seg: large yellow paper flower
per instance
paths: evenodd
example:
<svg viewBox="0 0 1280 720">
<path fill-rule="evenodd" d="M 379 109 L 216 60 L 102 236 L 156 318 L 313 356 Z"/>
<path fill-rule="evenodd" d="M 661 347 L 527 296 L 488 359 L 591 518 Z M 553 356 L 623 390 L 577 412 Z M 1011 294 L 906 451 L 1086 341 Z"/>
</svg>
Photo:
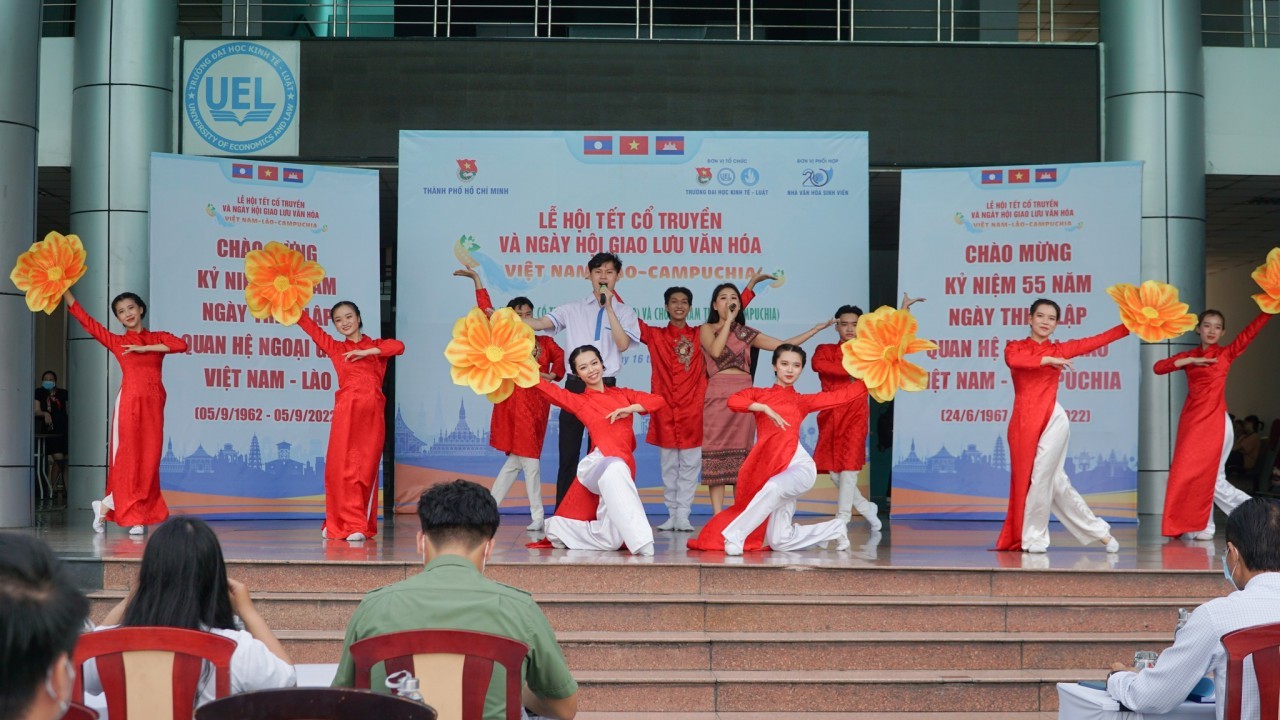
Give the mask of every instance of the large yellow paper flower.
<svg viewBox="0 0 1280 720">
<path fill-rule="evenodd" d="M 1264 292 L 1252 296 L 1262 311 L 1271 314 L 1280 313 L 1280 248 L 1273 248 L 1268 254 L 1265 264 L 1257 267 L 1251 276 Z"/>
<path fill-rule="evenodd" d="M 245 257 L 245 274 L 246 278 L 245 295 L 250 313 L 259 320 L 271 315 L 279 324 L 294 325 L 311 299 L 314 286 L 323 280 L 326 271 L 316 262 L 308 260 L 299 252 L 277 242 L 270 242 L 260 250 L 251 251 Z"/>
<path fill-rule="evenodd" d="M 451 377 L 455 384 L 470 386 L 475 393 L 485 395 L 494 403 L 502 402 L 513 393 L 516 386 L 527 388 L 537 385 L 539 378 L 538 365 L 533 356 L 535 340 L 532 329 L 510 308 L 499 309 L 488 318 L 479 308 L 475 308 L 454 324 L 451 340 L 443 353 L 450 364 Z"/>
<path fill-rule="evenodd" d="M 1166 283 L 1148 280 L 1137 287 L 1124 283 L 1107 288 L 1107 292 L 1118 304 L 1122 324 L 1146 342 L 1158 342 L 1176 337 L 1194 328 L 1197 323 L 1197 316 L 1187 312 L 1189 305 L 1178 301 L 1178 289 Z"/>
<path fill-rule="evenodd" d="M 937 348 L 936 343 L 916 337 L 917 321 L 908 311 L 882 306 L 872 313 L 862 316 L 858 323 L 857 337 L 842 344 L 843 366 L 853 377 L 863 380 L 871 396 L 880 402 L 892 401 L 898 389 L 916 392 L 925 388 L 928 374 L 923 368 L 905 359 L 908 354 Z"/>
<path fill-rule="evenodd" d="M 19 290 L 24 291 L 27 305 L 32 312 L 42 311 L 50 315 L 58 305 L 64 293 L 85 274 L 88 268 L 85 264 L 86 252 L 79 238 L 75 235 L 62 235 L 57 232 L 49 232 L 43 241 L 32 244 L 28 250 L 19 256 L 9 277 Z"/>
</svg>

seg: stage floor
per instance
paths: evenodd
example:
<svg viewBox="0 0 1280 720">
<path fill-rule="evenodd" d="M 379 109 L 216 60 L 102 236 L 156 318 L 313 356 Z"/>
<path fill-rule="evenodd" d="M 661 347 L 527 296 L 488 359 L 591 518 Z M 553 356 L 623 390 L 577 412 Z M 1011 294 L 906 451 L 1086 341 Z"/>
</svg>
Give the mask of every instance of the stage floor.
<svg viewBox="0 0 1280 720">
<path fill-rule="evenodd" d="M 1219 570 L 1224 543 L 1220 530 L 1215 541 L 1191 542 L 1161 538 L 1158 523 L 1114 525 L 1113 533 L 1122 546 L 1119 553 L 1109 556 L 1098 543 L 1083 547 L 1057 523 L 1051 525 L 1052 545 L 1046 555 L 990 551 L 1001 528 L 997 522 L 886 520 L 882 532 L 872 534 L 860 519 L 850 525 L 851 551 L 844 553 L 814 549 L 800 552 L 769 552 L 730 557 L 720 553 L 687 551 L 685 543 L 692 533 L 655 531 L 655 556 L 643 558 L 626 553 L 525 548 L 526 543 L 542 536 L 525 530 L 529 516 L 503 514 L 491 563 L 814 565 L 836 567 L 869 567 L 1091 570 Z M 382 525 L 379 536 L 361 543 L 321 539 L 319 521 L 278 520 L 210 522 L 221 540 L 227 561 L 376 562 L 417 562 L 415 535 L 419 525 L 415 515 L 397 515 Z M 141 558 L 146 536 L 130 537 L 125 529 L 109 524 L 106 534 L 95 534 L 90 527 L 90 511 L 40 512 L 36 527 L 23 529 L 44 539 L 61 556 L 83 560 Z M 799 518 L 804 523 L 825 519 L 817 516 Z M 655 526 L 666 517 L 649 517 Z M 694 517 L 695 523 L 705 522 L 706 517 Z"/>
</svg>

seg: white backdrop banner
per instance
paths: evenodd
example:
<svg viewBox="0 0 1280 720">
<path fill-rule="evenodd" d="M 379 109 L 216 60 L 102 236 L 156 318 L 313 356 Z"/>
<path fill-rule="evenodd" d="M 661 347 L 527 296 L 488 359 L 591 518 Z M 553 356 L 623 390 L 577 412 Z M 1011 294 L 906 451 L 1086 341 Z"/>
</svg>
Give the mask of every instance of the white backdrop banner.
<svg viewBox="0 0 1280 720">
<path fill-rule="evenodd" d="M 452 383 L 443 353 L 453 322 L 474 305 L 471 283 L 449 276 L 465 256 L 475 261 L 498 307 L 516 295 L 530 296 L 537 316 L 588 293 L 585 264 L 596 251 L 619 253 L 626 267 L 617 291 L 648 324 L 666 325 L 662 294 L 669 286 L 688 286 L 694 294 L 690 324 L 705 320 L 712 288 L 723 281 L 744 286 L 756 272 L 779 272 L 778 283 L 758 285 L 759 296 L 745 312 L 745 322 L 779 338 L 789 337 L 830 316 L 843 303 L 865 304 L 867 296 L 867 135 L 863 133 L 772 133 L 591 130 L 558 132 L 401 132 L 397 334 L 409 346 L 415 371 L 397 376 L 396 506 L 413 502 L 423 486 L 459 476 L 489 485 L 505 458 L 487 444 L 491 403 Z M 657 449 L 644 443 L 647 419 L 636 419 L 638 484 L 647 504 L 662 505 Z M 648 349 L 637 343 L 625 353 L 620 385 L 649 389 Z M 558 412 L 554 409 L 542 456 L 543 498 L 554 498 Z M 757 385 L 772 381 L 766 354 L 762 354 Z M 526 503 L 518 482 L 507 502 L 514 508 Z M 804 441 L 812 448 L 816 432 L 811 418 L 804 428 Z M 836 340 L 834 328 L 808 344 Z M 817 390 L 816 378 L 808 376 L 803 389 Z"/>
<path fill-rule="evenodd" d="M 172 332 L 188 341 L 189 353 L 165 362 L 167 451 L 161 465 L 161 484 L 168 504 L 175 512 L 217 517 L 322 517 L 324 458 L 336 382 L 331 363 L 301 329 L 254 318 L 246 311 L 243 256 L 273 241 L 284 243 L 320 263 L 327 272 L 307 311 L 324 329 L 333 332 L 327 309 L 340 299 L 356 302 L 372 335 L 380 326 L 377 171 L 274 162 L 262 163 L 153 153 L 151 172 L 151 291 L 148 326 Z"/>
<path fill-rule="evenodd" d="M 894 517 L 1002 520 L 1006 510 L 1010 475 L 1006 432 L 1013 401 L 1012 383 L 1003 357 L 1006 342 L 1027 337 L 1029 304 L 1041 296 L 1057 301 L 1063 310 L 1054 340 L 1075 339 L 1100 333 L 1120 322 L 1116 305 L 1104 290 L 1113 283 L 1140 283 L 1141 163 L 1097 163 L 906 171 L 902 178 L 899 285 L 929 300 L 914 307 L 922 336 L 938 342 L 938 350 L 915 356 L 930 374 L 926 392 L 899 394 L 895 406 L 892 504 Z M 1139 342 L 1133 336 L 1080 358 L 1061 377 L 1058 399 L 1073 423 L 1066 473 L 1096 513 L 1109 520 L 1136 520 Z"/>
</svg>

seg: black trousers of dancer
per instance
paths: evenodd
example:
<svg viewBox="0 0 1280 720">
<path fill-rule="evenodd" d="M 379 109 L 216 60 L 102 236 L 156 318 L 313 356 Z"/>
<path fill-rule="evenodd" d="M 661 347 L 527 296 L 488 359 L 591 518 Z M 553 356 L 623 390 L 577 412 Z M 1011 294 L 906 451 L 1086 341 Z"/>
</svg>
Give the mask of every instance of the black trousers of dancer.
<svg viewBox="0 0 1280 720">
<path fill-rule="evenodd" d="M 582 444 L 585 428 L 579 419 L 567 410 L 561 409 L 559 416 L 559 427 L 558 448 L 559 464 L 557 474 L 556 505 L 557 509 L 576 476 L 577 467 L 582 455 Z M 571 393 L 582 394 L 587 387 L 577 375 L 571 373 L 566 376 L 565 389 Z M 616 378 L 606 377 L 602 379 L 606 386 L 612 387 L 616 385 Z"/>
</svg>

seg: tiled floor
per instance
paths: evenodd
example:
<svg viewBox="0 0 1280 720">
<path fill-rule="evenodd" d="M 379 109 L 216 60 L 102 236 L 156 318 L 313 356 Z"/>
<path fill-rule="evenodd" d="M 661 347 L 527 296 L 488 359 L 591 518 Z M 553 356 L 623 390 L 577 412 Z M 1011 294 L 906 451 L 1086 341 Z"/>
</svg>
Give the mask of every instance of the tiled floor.
<svg viewBox="0 0 1280 720">
<path fill-rule="evenodd" d="M 618 564 L 714 564 L 914 567 L 1107 570 L 1220 570 L 1221 535 L 1214 542 L 1187 542 L 1159 537 L 1158 525 L 1117 524 L 1112 531 L 1121 544 L 1120 553 L 1108 556 L 1098 544 L 1082 547 L 1056 523 L 1051 527 L 1052 547 L 1043 555 L 990 551 L 1000 528 L 998 523 L 959 521 L 887 521 L 882 532 L 873 534 L 859 521 L 849 526 L 853 549 L 848 553 L 815 550 L 793 553 L 750 553 L 741 557 L 728 557 L 721 553 L 689 552 L 684 545 L 691 533 L 655 532 L 655 555 L 651 558 L 632 557 L 628 553 L 540 549 L 528 549 L 525 544 L 542 536 L 525 531 L 529 516 L 504 515 L 491 563 Z M 321 561 L 340 562 L 412 562 L 416 557 L 417 517 L 399 514 L 383 524 L 379 536 L 359 544 L 321 539 L 318 521 L 218 521 L 211 523 L 220 537 L 227 560 Z M 109 526 L 105 534 L 94 534 L 89 526 L 90 512 L 41 512 L 38 526 L 24 530 L 41 536 L 59 555 L 82 558 L 140 558 L 146 537 L 130 537 L 123 528 Z M 808 523 L 821 518 L 799 518 Z M 650 518 L 655 525 L 664 518 Z M 699 525 L 707 519 L 694 517 Z"/>
</svg>

